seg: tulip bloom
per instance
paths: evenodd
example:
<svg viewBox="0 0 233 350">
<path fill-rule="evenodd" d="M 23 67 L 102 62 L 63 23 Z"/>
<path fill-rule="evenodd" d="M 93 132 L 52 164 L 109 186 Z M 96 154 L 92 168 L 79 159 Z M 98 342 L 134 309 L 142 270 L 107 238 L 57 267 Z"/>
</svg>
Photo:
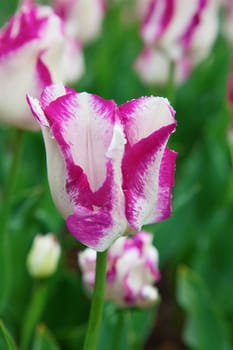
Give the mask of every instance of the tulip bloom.
<svg viewBox="0 0 233 350">
<path fill-rule="evenodd" d="M 106 5 L 104 0 L 54 0 L 54 7 L 56 12 L 65 22 L 67 30 L 71 35 L 78 38 L 82 43 L 86 43 L 91 41 L 95 39 L 100 33 Z"/>
<path fill-rule="evenodd" d="M 176 153 L 170 150 L 166 146 L 169 137 L 175 128 L 174 112 L 167 99 L 159 97 L 143 97 L 132 100 L 118 107 L 113 100 L 106 100 L 93 94 L 83 93 L 77 93 L 60 85 L 52 85 L 45 89 L 39 101 L 28 96 L 28 101 L 33 114 L 41 126 L 46 147 L 48 175 L 52 195 L 58 209 L 66 219 L 67 225 L 72 234 L 84 244 L 98 251 L 103 251 L 109 247 L 115 239 L 122 235 L 130 228 L 140 232 L 142 225 L 159 221 L 169 217 L 171 210 L 171 190 L 173 185 L 174 169 Z"/>
<path fill-rule="evenodd" d="M 142 53 L 139 56 L 136 61 L 135 67 L 143 81 L 150 83 L 166 83 L 168 79 L 170 62 L 174 61 L 175 65 L 175 80 L 178 82 L 185 80 L 195 65 L 208 56 L 217 36 L 218 30 L 218 15 L 219 5 L 216 0 L 192 0 L 188 1 L 184 0 L 150 0 L 147 7 L 147 11 L 144 10 L 144 15 L 142 19 L 141 34 L 145 46 Z M 160 62 L 164 60 L 162 67 L 162 74 L 160 71 Z M 145 68 L 148 63 L 148 69 Z"/>
<path fill-rule="evenodd" d="M 105 297 L 107 300 L 111 301 L 119 307 L 148 307 L 155 303 L 158 299 L 158 289 L 152 285 L 160 279 L 160 273 L 158 269 L 158 252 L 152 243 L 152 235 L 144 231 L 142 231 L 130 238 L 122 237 L 115 241 L 108 251 Z M 78 254 L 78 259 L 79 265 L 83 274 L 83 281 L 89 290 L 93 291 L 95 279 L 96 255 L 96 251 L 89 248 Z"/>
<path fill-rule="evenodd" d="M 28 1 L 24 2 L 18 13 L 14 15 L 0 32 L 0 79 L 1 83 L 0 90 L 0 120 L 18 127 L 31 130 L 38 129 L 38 125 L 32 118 L 25 101 L 26 93 L 29 92 L 35 96 L 40 96 L 44 87 L 53 82 L 64 82 L 76 80 L 81 74 L 83 69 L 83 63 L 80 48 L 77 42 L 67 37 L 64 32 L 64 24 L 60 18 L 47 6 L 37 6 Z"/>
<path fill-rule="evenodd" d="M 61 253 L 61 249 L 55 235 L 51 233 L 44 235 L 39 234 L 35 236 L 32 246 L 27 258 L 27 264 L 28 270 L 31 276 L 37 278 L 43 278 L 51 276 L 56 270 Z"/>
</svg>

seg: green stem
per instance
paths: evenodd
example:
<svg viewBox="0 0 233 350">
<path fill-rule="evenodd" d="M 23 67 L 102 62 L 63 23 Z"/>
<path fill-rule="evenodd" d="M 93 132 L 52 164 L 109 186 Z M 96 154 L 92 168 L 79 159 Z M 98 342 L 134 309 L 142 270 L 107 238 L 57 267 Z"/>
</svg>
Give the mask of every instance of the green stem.
<svg viewBox="0 0 233 350">
<path fill-rule="evenodd" d="M 167 87 L 167 97 L 172 106 L 175 102 L 175 62 L 171 60 L 169 70 L 169 75 Z"/>
<path fill-rule="evenodd" d="M 30 347 L 30 345 L 35 328 L 38 323 L 39 322 L 44 309 L 45 305 L 47 299 L 48 287 L 47 283 L 45 281 L 41 281 L 39 285 L 38 284 L 35 286 L 31 301 L 26 312 L 25 317 L 23 321 L 22 326 L 21 343 L 20 350 L 28 350 Z"/>
<path fill-rule="evenodd" d="M 106 275 L 107 255 L 107 251 L 103 252 L 97 252 L 96 271 L 95 278 L 95 282 L 90 313 L 87 332 L 86 335 L 83 350 L 96 350 L 100 331 L 101 320 L 102 318 L 102 313 L 104 302 Z"/>
<path fill-rule="evenodd" d="M 0 223 L 1 221 L 0 241 L 2 244 L 1 248 L 2 268 L 3 269 L 2 278 L 0 300 L 0 312 L 2 312 L 6 305 L 11 292 L 12 274 L 13 276 L 12 270 L 11 247 L 11 239 L 7 231 L 7 227 L 11 210 L 12 199 L 14 191 L 15 184 L 17 176 L 17 171 L 19 167 L 22 145 L 24 131 L 20 130 L 16 130 L 15 141 L 14 153 L 12 157 L 8 177 L 3 195 L 3 204 L 1 210 L 1 216 Z"/>
<path fill-rule="evenodd" d="M 122 334 L 122 328 L 124 327 L 123 316 L 124 310 L 118 310 L 117 315 L 116 325 L 115 325 L 113 337 L 112 339 L 112 343 L 110 349 L 113 350 L 120 350 Z"/>
</svg>

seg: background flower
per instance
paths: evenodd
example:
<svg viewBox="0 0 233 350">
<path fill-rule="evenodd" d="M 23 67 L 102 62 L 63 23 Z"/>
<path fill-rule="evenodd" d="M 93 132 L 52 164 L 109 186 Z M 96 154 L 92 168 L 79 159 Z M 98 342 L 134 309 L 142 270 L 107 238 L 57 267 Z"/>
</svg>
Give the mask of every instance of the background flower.
<svg viewBox="0 0 233 350">
<path fill-rule="evenodd" d="M 216 0 L 194 0 L 190 1 L 180 0 L 171 0 L 163 1 L 151 0 L 147 5 L 147 9 L 142 17 L 141 34 L 144 44 L 144 49 L 137 59 L 135 65 L 136 70 L 143 81 L 150 84 L 154 83 L 164 84 L 168 81 L 171 62 L 175 62 L 175 80 L 180 83 L 187 78 L 196 64 L 207 57 L 216 39 L 218 31 L 218 17 L 219 5 Z M 160 72 L 160 67 L 163 60 L 162 67 Z"/>
<path fill-rule="evenodd" d="M 73 36 L 78 38 L 82 43 L 86 43 L 91 41 L 97 38 L 101 31 L 102 27 L 102 23 L 105 12 L 106 7 L 105 0 L 54 0 L 54 6 L 56 13 L 64 19 L 67 32 Z"/>
<path fill-rule="evenodd" d="M 26 93 L 29 92 L 35 96 L 39 96 L 44 87 L 52 82 L 61 82 L 74 81 L 79 78 L 83 71 L 83 60 L 81 51 L 77 42 L 73 39 L 68 37 L 64 32 L 64 25 L 61 19 L 47 6 L 37 6 L 30 2 L 24 2 L 18 12 L 17 12 L 0 31 L 0 78 L 1 82 L 0 91 L 0 120 L 24 129 L 33 130 L 39 128 L 31 116 L 26 103 Z"/>
<path fill-rule="evenodd" d="M 123 237 L 119 238 L 110 248 L 108 252 L 106 288 L 105 295 L 106 299 L 111 301 L 119 307 L 149 307 L 158 300 L 158 290 L 152 285 L 159 280 L 160 276 L 158 268 L 158 253 L 152 242 L 152 235 L 142 230 L 141 232 L 129 238 Z M 78 255 L 79 265 L 82 271 L 84 283 L 91 292 L 93 289 L 95 278 L 96 251 L 90 249 L 86 249 Z"/>
</svg>

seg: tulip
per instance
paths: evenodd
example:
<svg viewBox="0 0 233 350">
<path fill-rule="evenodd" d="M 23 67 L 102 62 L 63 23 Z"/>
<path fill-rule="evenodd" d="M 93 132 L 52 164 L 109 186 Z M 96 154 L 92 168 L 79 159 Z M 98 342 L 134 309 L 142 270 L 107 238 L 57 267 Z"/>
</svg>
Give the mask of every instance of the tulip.
<svg viewBox="0 0 233 350">
<path fill-rule="evenodd" d="M 174 169 L 176 153 L 166 147 L 169 136 L 175 129 L 176 123 L 174 117 L 174 112 L 167 99 L 160 97 L 143 97 L 132 100 L 118 107 L 113 100 L 107 100 L 92 94 L 84 93 L 78 93 L 61 85 L 53 85 L 46 88 L 42 94 L 40 100 L 28 96 L 28 102 L 34 116 L 41 126 L 46 147 L 48 175 L 51 192 L 56 206 L 66 220 L 68 228 L 73 235 L 84 244 L 98 251 L 104 251 L 120 236 L 124 234 L 129 230 L 140 231 L 143 224 L 158 222 L 170 216 L 171 210 L 171 190 L 173 185 Z"/>
<path fill-rule="evenodd" d="M 32 119 L 25 100 L 27 92 L 39 97 L 44 87 L 53 82 L 63 82 L 74 81 L 81 75 L 83 68 L 83 62 L 79 44 L 75 40 L 68 37 L 64 32 L 64 24 L 60 18 L 47 6 L 36 6 L 30 1 L 25 1 L 19 10 L 0 31 L 0 78 L 1 82 L 0 93 L 0 120 L 23 129 L 33 130 L 38 129 L 38 124 Z"/>
<path fill-rule="evenodd" d="M 82 43 L 86 43 L 91 41 L 97 38 L 101 32 L 102 24 L 103 19 L 106 5 L 104 0 L 54 0 L 54 7 L 57 14 L 63 18 L 66 24 L 67 31 L 73 36 L 78 38 Z"/>
<path fill-rule="evenodd" d="M 148 307 L 155 303 L 158 299 L 158 289 L 152 285 L 160 279 L 160 273 L 158 269 L 158 252 L 152 243 L 152 235 L 142 230 L 141 232 L 129 238 L 121 237 L 109 248 L 107 259 L 107 268 L 105 296 L 106 300 L 111 301 L 119 307 L 130 307 L 134 306 L 143 307 Z M 78 260 L 83 276 L 84 285 L 92 292 L 95 279 L 96 251 L 89 248 L 78 254 Z"/>
<path fill-rule="evenodd" d="M 136 70 L 143 81 L 147 83 L 166 83 L 169 75 L 169 67 L 172 61 L 175 65 L 175 81 L 180 82 L 185 80 L 191 72 L 193 67 L 208 56 L 216 39 L 218 32 L 218 15 L 219 5 L 216 0 L 193 0 L 189 1 L 183 0 L 151 0 L 148 4 L 147 11 L 144 10 L 141 27 L 141 36 L 145 46 L 142 52 L 137 59 L 135 65 Z M 161 73 L 159 70 L 162 63 Z M 145 67 L 149 64 L 147 71 Z"/>
<path fill-rule="evenodd" d="M 59 244 L 54 234 L 48 233 L 50 234 L 43 235 L 39 234 L 35 236 L 32 246 L 27 258 L 27 267 L 29 272 L 32 277 L 39 278 L 43 278 L 51 276 L 56 271 L 58 263 L 61 253 L 61 249 Z"/>
</svg>

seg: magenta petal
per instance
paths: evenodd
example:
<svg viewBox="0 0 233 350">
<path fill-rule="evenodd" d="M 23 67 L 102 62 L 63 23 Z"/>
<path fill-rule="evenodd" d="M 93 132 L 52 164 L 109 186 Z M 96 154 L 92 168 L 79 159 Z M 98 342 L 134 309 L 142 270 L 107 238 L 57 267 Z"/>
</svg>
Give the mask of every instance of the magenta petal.
<svg viewBox="0 0 233 350">
<path fill-rule="evenodd" d="M 104 238 L 112 223 L 111 217 L 108 211 L 101 209 L 94 211 L 84 207 L 76 206 L 75 209 L 75 213 L 69 216 L 66 221 L 68 228 L 75 238 L 81 242 L 89 247 L 98 251 L 102 251 L 106 249 L 104 242 Z"/>
<path fill-rule="evenodd" d="M 156 217 L 156 211 L 160 212 L 161 214 L 162 215 L 158 216 L 156 221 L 160 221 L 165 219 L 169 217 L 171 214 L 171 205 L 172 189 L 174 185 L 175 164 L 177 155 L 177 152 L 175 152 L 167 148 L 166 148 L 164 153 L 163 156 L 160 169 L 159 180 L 159 190 L 158 195 L 157 208 L 155 208 L 155 212 L 154 214 Z"/>
<path fill-rule="evenodd" d="M 169 217 L 170 199 L 171 187 L 173 183 L 174 163 L 175 154 L 167 153 L 166 146 L 167 141 L 170 135 L 175 130 L 175 123 L 159 129 L 149 136 L 141 140 L 127 151 L 123 159 L 122 169 L 123 173 L 123 189 L 125 194 L 126 204 L 126 216 L 130 225 L 134 228 L 139 230 L 142 225 L 159 221 L 163 218 Z M 172 163 L 168 163 L 171 159 Z"/>
</svg>

